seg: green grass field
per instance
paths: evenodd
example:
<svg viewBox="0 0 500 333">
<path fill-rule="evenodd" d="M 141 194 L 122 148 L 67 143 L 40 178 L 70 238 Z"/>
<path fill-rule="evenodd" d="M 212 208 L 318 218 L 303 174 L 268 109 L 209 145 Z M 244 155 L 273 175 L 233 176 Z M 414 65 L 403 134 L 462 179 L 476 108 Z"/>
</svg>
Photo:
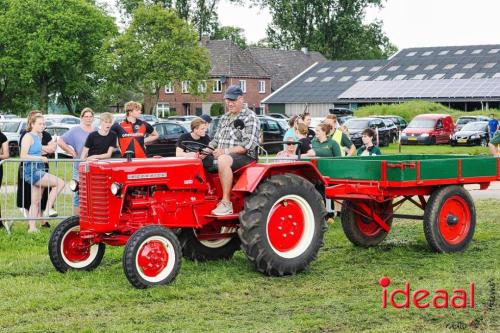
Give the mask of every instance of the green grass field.
<svg viewBox="0 0 500 333">
<path fill-rule="evenodd" d="M 295 276 L 280 278 L 270 278 L 253 271 L 240 251 L 231 261 L 202 263 L 184 261 L 178 278 L 172 285 L 145 290 L 137 290 L 131 287 L 123 274 L 121 262 L 122 248 L 108 247 L 102 265 L 92 272 L 71 272 L 60 275 L 51 265 L 47 252 L 48 230 L 36 235 L 27 235 L 25 223 L 16 223 L 12 237 L 0 230 L 0 332 L 301 332 L 498 332 L 500 328 L 500 313 L 498 305 L 500 240 L 499 201 L 477 201 L 478 222 L 474 239 L 466 253 L 437 254 L 430 251 L 425 243 L 421 222 L 396 219 L 393 230 L 382 244 L 370 249 L 355 248 L 346 240 L 337 219 L 325 235 L 325 244 L 309 270 Z M 466 288 L 471 280 L 476 284 L 476 309 L 381 309 L 381 288 L 377 279 L 386 275 L 393 280 L 389 289 L 402 288 L 406 280 L 410 281 L 412 289 L 423 288 L 431 290 L 442 288 L 451 291 L 456 288 Z M 492 296 L 488 279 L 496 283 L 496 306 L 488 310 L 487 305 Z M 411 206 L 403 206 L 403 212 L 414 214 L 419 212 Z"/>
</svg>

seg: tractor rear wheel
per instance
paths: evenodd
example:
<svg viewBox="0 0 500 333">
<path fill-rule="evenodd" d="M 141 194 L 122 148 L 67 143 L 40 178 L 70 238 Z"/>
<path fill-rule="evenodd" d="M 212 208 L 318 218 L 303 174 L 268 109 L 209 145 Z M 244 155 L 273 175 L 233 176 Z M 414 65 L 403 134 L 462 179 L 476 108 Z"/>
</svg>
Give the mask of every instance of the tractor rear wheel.
<svg viewBox="0 0 500 333">
<path fill-rule="evenodd" d="M 187 259 L 191 260 L 204 261 L 226 259 L 226 260 L 232 258 L 233 254 L 240 248 L 240 241 L 238 235 L 228 238 L 223 238 L 211 240 L 199 240 L 198 237 L 199 230 L 189 228 L 185 229 L 182 229 L 179 235 L 179 240 L 181 245 L 183 256 Z M 221 233 L 232 233 L 236 231 L 236 228 L 223 227 L 218 231 Z"/>
<path fill-rule="evenodd" d="M 142 228 L 135 232 L 129 239 L 125 247 L 122 260 L 124 272 L 127 278 L 132 285 L 138 289 L 142 289 L 157 285 L 162 285 L 170 283 L 175 279 L 179 271 L 181 264 L 181 248 L 178 239 L 172 231 L 164 227 L 156 225 L 151 225 Z"/>
<path fill-rule="evenodd" d="M 72 216 L 62 221 L 55 229 L 50 238 L 48 247 L 50 260 L 54 266 L 59 272 L 64 273 L 69 269 L 90 271 L 98 267 L 102 260 L 105 250 L 105 243 L 92 244 L 90 240 L 86 239 L 82 239 L 79 235 L 80 229 L 78 216 Z"/>
<path fill-rule="evenodd" d="M 465 250 L 468 246 L 473 237 L 476 223 L 476 215 L 474 203 L 470 195 L 467 190 L 460 186 L 447 186 L 434 191 L 430 197 L 424 213 L 424 231 L 427 242 L 432 249 L 437 252 L 456 252 Z"/>
<path fill-rule="evenodd" d="M 387 237 L 387 232 L 383 229 L 371 218 L 364 216 L 357 212 L 355 203 L 351 201 L 345 200 L 343 203 L 341 213 L 341 221 L 343 230 L 349 241 L 355 245 L 363 247 L 370 247 L 375 246 L 382 242 Z M 390 228 L 392 224 L 392 212 L 392 201 L 388 201 L 384 203 L 372 203 L 374 209 Z"/>
<path fill-rule="evenodd" d="M 262 182 L 254 193 L 245 199 L 245 208 L 240 215 L 240 221 L 241 225 L 238 231 L 241 241 L 241 247 L 249 260 L 257 270 L 267 275 L 276 276 L 290 275 L 304 270 L 315 257 L 323 243 L 323 235 L 327 228 L 325 219 L 326 213 L 321 195 L 310 182 L 300 176 L 289 174 L 271 176 Z"/>
</svg>

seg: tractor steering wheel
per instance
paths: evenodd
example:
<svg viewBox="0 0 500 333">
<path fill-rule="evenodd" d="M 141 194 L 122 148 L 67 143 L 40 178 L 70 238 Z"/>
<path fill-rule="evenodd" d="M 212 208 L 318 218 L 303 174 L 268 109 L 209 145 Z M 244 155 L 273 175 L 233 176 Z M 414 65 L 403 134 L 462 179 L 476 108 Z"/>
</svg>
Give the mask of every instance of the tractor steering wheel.
<svg viewBox="0 0 500 333">
<path fill-rule="evenodd" d="M 184 147 L 184 150 L 191 152 L 199 153 L 205 155 L 212 155 L 214 148 L 211 147 L 202 143 L 194 141 L 185 141 L 181 143 Z M 209 149 L 211 151 L 206 151 L 205 149 Z"/>
</svg>

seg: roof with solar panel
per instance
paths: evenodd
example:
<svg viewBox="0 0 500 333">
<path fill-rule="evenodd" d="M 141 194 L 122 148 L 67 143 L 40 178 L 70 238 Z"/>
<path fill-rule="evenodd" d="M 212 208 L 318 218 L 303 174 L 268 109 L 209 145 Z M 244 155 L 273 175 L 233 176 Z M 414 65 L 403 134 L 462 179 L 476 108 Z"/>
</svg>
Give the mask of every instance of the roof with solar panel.
<svg viewBox="0 0 500 333">
<path fill-rule="evenodd" d="M 388 60 L 330 61 L 316 64 L 295 78 L 266 99 L 263 103 L 322 103 L 345 102 L 395 101 L 419 98 L 442 100 L 450 100 L 479 99 L 487 97 L 500 98 L 500 45 L 476 45 L 468 46 L 433 47 L 403 49 Z"/>
</svg>

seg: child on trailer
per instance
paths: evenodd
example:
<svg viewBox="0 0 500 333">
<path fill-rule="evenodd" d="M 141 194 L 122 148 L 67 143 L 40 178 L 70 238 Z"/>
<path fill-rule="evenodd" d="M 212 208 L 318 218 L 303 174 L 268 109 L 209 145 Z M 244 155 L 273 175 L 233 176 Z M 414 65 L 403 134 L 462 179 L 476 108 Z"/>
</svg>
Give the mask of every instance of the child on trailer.
<svg viewBox="0 0 500 333">
<path fill-rule="evenodd" d="M 369 129 L 365 129 L 362 133 L 362 140 L 363 144 L 357 151 L 357 156 L 370 156 L 381 155 L 381 152 L 379 148 L 373 144 L 373 139 L 375 136 L 375 134 L 373 130 L 368 128 Z"/>
<path fill-rule="evenodd" d="M 298 140 L 301 143 L 299 147 L 297 147 L 295 154 L 298 155 L 300 154 L 301 158 L 308 157 L 312 157 L 316 156 L 315 152 L 312 148 L 311 146 L 311 142 L 308 136 L 309 129 L 306 124 L 302 123 L 298 123 L 296 127 L 296 131 L 295 133 Z"/>
<path fill-rule="evenodd" d="M 277 162 L 289 162 L 297 159 L 296 150 L 296 144 L 290 144 L 292 143 L 284 145 L 285 149 L 277 153 L 276 158 Z M 295 141 L 293 137 L 289 137 L 284 141 L 288 141 L 292 142 Z"/>
</svg>

